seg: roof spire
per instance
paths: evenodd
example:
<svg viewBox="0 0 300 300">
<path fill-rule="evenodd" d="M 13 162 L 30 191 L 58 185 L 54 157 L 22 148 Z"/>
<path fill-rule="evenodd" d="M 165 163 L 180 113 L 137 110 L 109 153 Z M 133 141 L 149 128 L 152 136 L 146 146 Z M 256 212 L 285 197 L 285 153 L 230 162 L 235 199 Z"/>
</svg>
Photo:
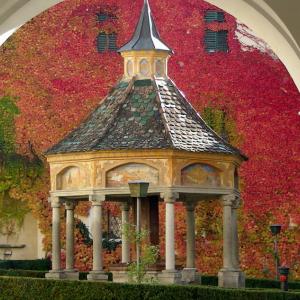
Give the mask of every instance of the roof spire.
<svg viewBox="0 0 300 300">
<path fill-rule="evenodd" d="M 162 41 L 158 32 L 154 21 L 152 15 L 148 0 L 144 0 L 144 3 L 139 21 L 137 25 L 134 33 L 130 41 L 118 50 L 118 52 L 138 50 L 157 50 L 166 51 L 172 53 L 173 51 Z"/>
</svg>

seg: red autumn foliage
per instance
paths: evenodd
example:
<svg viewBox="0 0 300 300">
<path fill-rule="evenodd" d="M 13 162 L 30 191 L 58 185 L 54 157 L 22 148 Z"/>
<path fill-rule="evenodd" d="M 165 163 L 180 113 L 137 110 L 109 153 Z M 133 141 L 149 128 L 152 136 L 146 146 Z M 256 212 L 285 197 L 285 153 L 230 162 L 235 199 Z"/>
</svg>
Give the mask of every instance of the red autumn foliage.
<svg viewBox="0 0 300 300">
<path fill-rule="evenodd" d="M 205 24 L 203 16 L 205 10 L 212 7 L 201 0 L 152 0 L 151 4 L 157 25 L 163 39 L 175 52 L 169 63 L 169 75 L 186 94 L 196 108 L 200 111 L 206 106 L 215 106 L 224 109 L 235 122 L 238 132 L 242 137 L 242 142 L 238 146 L 251 158 L 242 168 L 240 174 L 243 185 L 242 192 L 244 206 L 240 213 L 241 233 L 241 255 L 242 267 L 251 275 L 261 276 L 273 271 L 272 240 L 267 228 L 271 222 L 278 222 L 284 225 L 280 249 L 286 260 L 293 268 L 295 276 L 300 276 L 299 256 L 300 252 L 300 201 L 297 189 L 300 185 L 300 171 L 299 142 L 300 124 L 298 115 L 300 95 L 283 64 L 269 55 L 254 49 L 242 51 L 239 40 L 235 37 L 236 20 L 226 13 L 226 24 Z M 96 47 L 96 38 L 99 31 L 117 32 L 119 47 L 130 38 L 140 12 L 142 1 L 106 0 L 67 0 L 35 18 L 24 26 L 0 49 L 0 96 L 10 94 L 19 97 L 18 105 L 22 114 L 16 119 L 18 151 L 23 154 L 28 153 L 27 145 L 29 140 L 36 150 L 41 154 L 79 124 L 107 93 L 109 89 L 122 75 L 122 59 L 117 53 L 109 52 L 98 54 Z M 221 267 L 221 212 L 217 205 L 209 203 L 197 209 L 197 265 L 203 272 L 214 273 Z M 204 51 L 203 36 L 206 27 L 213 30 L 228 29 L 230 52 L 209 54 Z M 42 230 L 46 235 L 45 243 L 49 244 L 49 226 L 51 215 L 45 196 L 48 188 L 47 178 L 41 194 L 33 193 L 30 206 L 40 217 Z M 177 207 L 177 235 L 181 236 L 185 234 L 184 209 Z M 101 24 L 97 20 L 96 15 L 100 10 L 115 14 L 119 19 L 108 20 Z M 178 240 L 177 255 L 183 257 L 185 246 L 182 238 Z M 79 261 L 91 256 L 90 249 L 79 250 Z M 91 267 L 88 262 L 83 268 Z"/>
</svg>

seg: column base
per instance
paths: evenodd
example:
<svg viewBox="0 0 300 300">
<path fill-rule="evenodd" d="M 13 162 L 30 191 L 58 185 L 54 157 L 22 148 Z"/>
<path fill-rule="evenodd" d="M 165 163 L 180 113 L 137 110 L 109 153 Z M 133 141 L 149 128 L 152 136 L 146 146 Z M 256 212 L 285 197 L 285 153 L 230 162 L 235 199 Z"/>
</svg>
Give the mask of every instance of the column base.
<svg viewBox="0 0 300 300">
<path fill-rule="evenodd" d="M 56 279 L 54 280 L 66 279 L 66 276 L 64 271 L 62 270 L 53 270 L 49 271 L 49 272 L 45 274 L 45 278 L 48 279 Z"/>
<path fill-rule="evenodd" d="M 79 272 L 77 270 L 73 269 L 74 270 L 65 270 L 64 272 L 66 277 L 65 278 L 69 280 L 79 280 Z"/>
<path fill-rule="evenodd" d="M 113 282 L 120 283 L 128 283 L 129 280 L 128 273 L 127 271 L 112 271 L 113 277 Z"/>
<path fill-rule="evenodd" d="M 162 272 L 158 274 L 157 279 L 159 283 L 166 284 L 181 284 L 181 273 L 175 270 L 174 271 L 164 270 Z"/>
<path fill-rule="evenodd" d="M 184 268 L 181 272 L 181 281 L 186 284 L 194 283 L 201 284 L 201 274 L 199 273 L 198 272 L 196 268 Z"/>
<path fill-rule="evenodd" d="M 108 281 L 108 276 L 105 272 L 101 271 L 91 271 L 87 276 L 87 280 L 94 281 Z"/>
<path fill-rule="evenodd" d="M 245 274 L 240 270 L 231 270 L 221 269 L 218 274 L 218 285 L 219 287 L 230 288 L 245 288 Z"/>
</svg>

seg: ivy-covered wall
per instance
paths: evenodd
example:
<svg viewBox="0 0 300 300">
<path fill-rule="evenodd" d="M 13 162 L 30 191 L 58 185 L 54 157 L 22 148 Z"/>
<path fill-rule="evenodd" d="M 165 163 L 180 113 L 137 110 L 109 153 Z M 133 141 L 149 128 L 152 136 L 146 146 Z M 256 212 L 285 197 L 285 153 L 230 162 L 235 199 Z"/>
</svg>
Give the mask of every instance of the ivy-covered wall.
<svg viewBox="0 0 300 300">
<path fill-rule="evenodd" d="M 16 104 L 17 99 L 9 96 L 5 96 L 0 99 L 0 184 L 0 231 L 2 234 L 9 235 L 16 233 L 16 230 L 21 226 L 25 216 L 30 211 L 27 203 L 14 194 L 18 190 L 27 189 L 34 185 L 37 178 L 41 176 L 44 168 L 43 163 L 33 151 L 31 148 L 31 157 L 27 156 L 23 156 L 17 153 L 17 149 L 15 137 L 15 117 L 19 114 L 19 110 Z"/>
<path fill-rule="evenodd" d="M 236 37 L 237 23 L 233 17 L 225 13 L 225 23 L 214 22 L 207 24 L 204 20 L 204 12 L 208 9 L 217 9 L 200 0 L 151 0 L 156 23 L 163 39 L 176 51 L 169 64 L 169 74 L 215 130 L 241 149 L 250 158 L 240 171 L 244 207 L 240 212 L 241 264 L 248 275 L 267 276 L 274 274 L 274 259 L 272 253 L 272 238 L 268 230 L 271 223 L 283 223 L 283 231 L 280 238 L 280 250 L 282 261 L 292 267 L 292 276 L 300 278 L 300 214 L 299 197 L 300 175 L 299 144 L 300 126 L 298 114 L 300 95 L 283 64 L 267 52 L 262 52 L 250 46 L 244 47 Z M 12 181 L 1 175 L 1 187 L 5 187 L 5 194 L 11 198 L 24 203 L 40 221 L 40 227 L 45 236 L 44 243 L 47 251 L 51 246 L 50 231 L 51 210 L 47 201 L 49 186 L 47 166 L 41 167 L 43 152 L 78 125 L 107 93 L 109 89 L 123 74 L 122 58 L 117 53 L 109 51 L 101 53 L 97 52 L 96 41 L 99 32 L 117 33 L 117 43 L 119 47 L 130 38 L 138 18 L 143 1 L 109 0 L 66 0 L 26 24 L 0 48 L 0 93 L 3 103 L 8 103 L 10 117 L 4 121 L 15 120 L 15 128 L 8 126 L 1 132 L 1 148 L 11 154 L 2 154 L 1 174 L 14 174 Z M 216 273 L 221 266 L 221 223 L 222 209 L 215 203 L 200 204 L 197 213 L 197 267 L 205 273 Z M 204 34 L 206 29 L 228 31 L 229 53 L 206 53 L 204 45 Z M 184 208 L 177 206 L 177 258 L 184 258 L 185 213 Z M 91 248 L 76 245 L 76 265 L 81 269 L 90 268 Z M 112 12 L 117 18 L 99 21 L 96 14 L 102 11 Z M 106 255 L 106 264 L 117 257 L 117 253 Z M 87 213 L 88 207 L 80 206 L 76 212 Z M 18 96 L 18 102 L 11 98 L 2 98 L 8 95 Z M 78 230 L 75 235 L 80 242 L 81 236 Z"/>
</svg>

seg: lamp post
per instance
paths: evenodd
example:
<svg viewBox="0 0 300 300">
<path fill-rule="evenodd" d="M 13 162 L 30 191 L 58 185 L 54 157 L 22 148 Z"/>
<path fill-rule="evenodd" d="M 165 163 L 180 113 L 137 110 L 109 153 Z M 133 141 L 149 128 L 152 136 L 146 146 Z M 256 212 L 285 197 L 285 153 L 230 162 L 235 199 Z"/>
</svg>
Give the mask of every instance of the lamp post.
<svg viewBox="0 0 300 300">
<path fill-rule="evenodd" d="M 132 198 L 136 198 L 137 203 L 136 210 L 136 232 L 137 236 L 136 247 L 136 254 L 137 268 L 139 269 L 140 260 L 141 248 L 140 234 L 141 230 L 141 198 L 143 198 L 147 197 L 148 188 L 149 186 L 149 182 L 139 181 L 130 181 L 129 183 L 128 181 L 131 196 Z"/>
<path fill-rule="evenodd" d="M 280 233 L 281 229 L 282 226 L 278 224 L 274 224 L 270 226 L 270 228 L 271 232 L 274 238 L 274 254 L 275 258 L 276 276 L 276 280 L 280 279 L 279 278 L 278 271 L 279 273 L 279 261 L 278 246 L 278 242 L 277 237 Z"/>
</svg>

